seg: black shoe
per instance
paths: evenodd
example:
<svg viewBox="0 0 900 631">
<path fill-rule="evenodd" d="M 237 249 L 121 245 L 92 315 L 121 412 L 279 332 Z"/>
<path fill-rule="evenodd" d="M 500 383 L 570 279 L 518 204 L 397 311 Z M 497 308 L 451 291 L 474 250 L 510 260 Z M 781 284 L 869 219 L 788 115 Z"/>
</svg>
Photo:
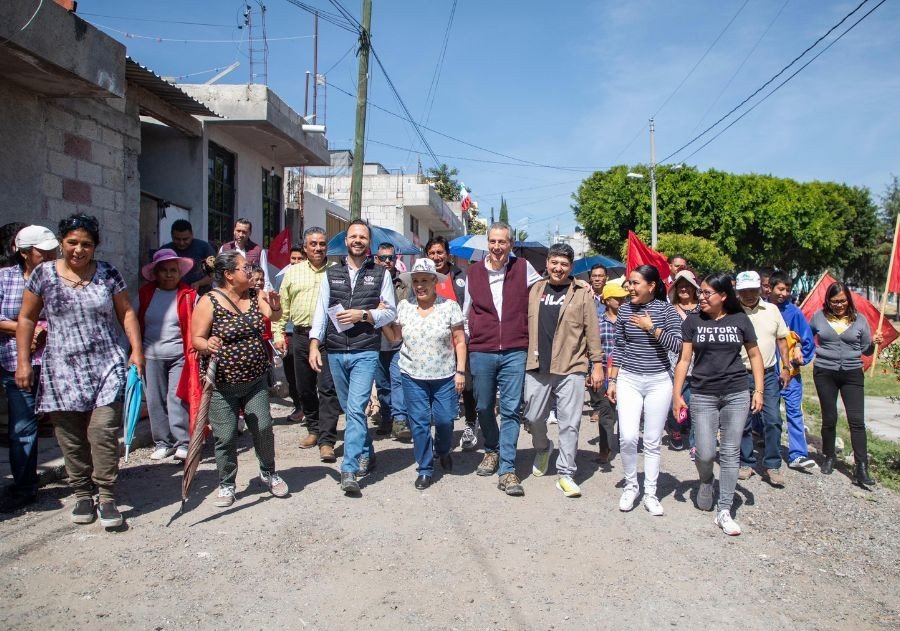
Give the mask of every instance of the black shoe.
<svg viewBox="0 0 900 631">
<path fill-rule="evenodd" d="M 440 465 L 444 471 L 448 473 L 452 472 L 453 466 L 452 454 L 448 453 L 439 457 L 439 461 Z"/>
<path fill-rule="evenodd" d="M 834 457 L 826 456 L 821 465 L 820 470 L 822 474 L 826 475 L 830 475 L 833 473 L 834 465 Z"/>
<path fill-rule="evenodd" d="M 360 488 L 356 478 L 356 474 L 349 472 L 341 472 L 341 490 L 348 495 L 356 495 L 360 493 Z"/>
<path fill-rule="evenodd" d="M 35 503 L 37 499 L 37 495 L 33 493 L 29 494 L 22 494 L 12 491 L 0 500 L 0 512 L 5 513 L 15 512 L 31 504 Z"/>
<path fill-rule="evenodd" d="M 71 515 L 72 522 L 78 524 L 89 524 L 93 522 L 96 516 L 95 506 L 93 500 L 90 498 L 82 498 L 77 500 Z"/>
<path fill-rule="evenodd" d="M 376 465 L 376 458 L 374 454 L 370 457 L 367 455 L 360 456 L 358 460 L 359 468 L 357 472 L 357 477 L 363 477 L 375 469 Z"/>
<path fill-rule="evenodd" d="M 415 479 L 415 488 L 418 490 L 425 490 L 431 485 L 432 479 L 430 476 L 420 475 Z"/>
<path fill-rule="evenodd" d="M 392 433 L 392 425 L 379 425 L 374 433 L 378 436 L 386 436 Z"/>
<path fill-rule="evenodd" d="M 109 500 L 105 501 L 101 501 L 98 506 L 97 511 L 101 525 L 105 528 L 115 528 L 123 525 L 123 517 L 121 513 L 118 509 L 114 501 Z"/>
<path fill-rule="evenodd" d="M 861 486 L 871 486 L 875 484 L 875 480 L 870 476 L 868 469 L 868 463 L 865 461 L 859 461 L 856 463 L 855 474 L 856 482 Z"/>
</svg>

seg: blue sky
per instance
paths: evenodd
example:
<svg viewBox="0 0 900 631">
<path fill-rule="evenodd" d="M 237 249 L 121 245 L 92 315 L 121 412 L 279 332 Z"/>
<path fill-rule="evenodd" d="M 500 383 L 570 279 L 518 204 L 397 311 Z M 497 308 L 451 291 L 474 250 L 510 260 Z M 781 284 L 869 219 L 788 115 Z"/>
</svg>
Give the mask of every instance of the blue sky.
<svg viewBox="0 0 900 631">
<path fill-rule="evenodd" d="M 428 132 L 426 136 L 439 159 L 456 167 L 486 216 L 505 194 L 513 221 L 543 241 L 549 230 L 572 231 L 571 195 L 587 172 L 523 165 L 520 160 L 557 167 L 598 168 L 649 161 L 648 117 L 656 113 L 657 159 L 664 158 L 740 102 L 859 3 L 818 0 L 619 1 L 517 2 L 459 0 L 427 126 L 475 145 L 520 159 L 503 158 Z M 696 155 L 686 158 L 701 142 L 672 159 L 705 169 L 765 173 L 802 180 L 832 180 L 869 187 L 877 197 L 900 166 L 898 108 L 900 101 L 900 2 L 888 1 L 780 90 Z M 244 31 L 236 29 L 244 3 L 233 0 L 127 2 L 108 0 L 79 0 L 79 14 L 126 44 L 131 55 L 163 76 L 195 75 L 180 81 L 202 83 L 213 73 L 197 74 L 240 60 L 242 66 L 222 82 L 248 82 L 249 68 Z M 373 44 L 414 118 L 422 119 L 453 0 L 374 0 Z M 305 73 L 312 65 L 312 16 L 284 0 L 268 1 L 269 86 L 302 114 Z M 433 165 L 409 124 L 370 108 L 366 160 L 414 173 L 419 155 L 425 168 Z M 356 63 L 353 34 L 320 22 L 319 69 L 335 87 L 356 93 Z M 319 102 L 333 147 L 352 146 L 355 100 L 330 86 Z M 399 113 L 399 107 L 373 60 L 369 94 L 371 102 Z M 159 41 L 124 35 L 117 30 L 145 37 L 227 41 L 223 43 Z M 304 0 L 328 12 L 336 11 L 327 0 Z M 688 78 L 688 73 L 721 33 L 721 38 Z M 360 2 L 343 3 L 358 18 Z M 217 25 L 179 24 L 149 20 L 199 22 Z M 876 3 L 871 0 L 844 27 Z"/>
</svg>

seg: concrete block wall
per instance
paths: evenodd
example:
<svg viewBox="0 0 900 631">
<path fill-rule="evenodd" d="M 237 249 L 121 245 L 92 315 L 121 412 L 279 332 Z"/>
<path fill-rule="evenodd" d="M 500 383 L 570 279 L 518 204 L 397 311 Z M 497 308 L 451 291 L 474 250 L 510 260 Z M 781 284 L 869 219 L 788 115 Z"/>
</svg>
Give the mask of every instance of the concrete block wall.
<svg viewBox="0 0 900 631">
<path fill-rule="evenodd" d="M 4 220 L 43 224 L 55 231 L 60 220 L 72 213 L 82 212 L 96 216 L 101 224 L 101 243 L 97 257 L 119 267 L 129 285 L 136 290 L 138 274 L 137 258 L 139 214 L 139 179 L 137 161 L 140 150 L 140 131 L 137 105 L 127 99 L 69 98 L 51 99 L 43 98 L 13 84 L 0 81 L 0 90 L 5 95 L 0 101 L 0 143 L 5 148 L 0 154 L 0 201 Z"/>
</svg>

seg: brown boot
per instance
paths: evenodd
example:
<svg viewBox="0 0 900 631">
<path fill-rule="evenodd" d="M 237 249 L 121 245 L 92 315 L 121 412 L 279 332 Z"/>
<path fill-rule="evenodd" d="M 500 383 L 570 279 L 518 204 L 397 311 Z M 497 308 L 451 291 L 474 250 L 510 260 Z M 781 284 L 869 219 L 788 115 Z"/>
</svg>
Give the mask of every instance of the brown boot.
<svg viewBox="0 0 900 631">
<path fill-rule="evenodd" d="M 323 445 L 319 447 L 320 459 L 322 462 L 331 463 L 336 462 L 336 458 L 335 454 L 334 447 L 330 445 Z"/>
<path fill-rule="evenodd" d="M 313 447 L 317 445 L 318 441 L 318 435 L 310 433 L 299 442 L 299 448 L 304 449 L 308 449 Z"/>
</svg>

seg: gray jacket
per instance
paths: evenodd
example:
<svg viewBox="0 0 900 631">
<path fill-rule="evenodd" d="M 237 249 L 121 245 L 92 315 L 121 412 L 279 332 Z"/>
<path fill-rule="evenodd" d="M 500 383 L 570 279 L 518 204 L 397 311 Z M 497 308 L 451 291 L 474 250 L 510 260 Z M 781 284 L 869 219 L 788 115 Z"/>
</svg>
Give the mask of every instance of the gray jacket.
<svg viewBox="0 0 900 631">
<path fill-rule="evenodd" d="M 854 370 L 862 367 L 861 355 L 871 355 L 873 351 L 872 336 L 866 319 L 860 313 L 844 333 L 838 335 L 821 310 L 813 314 L 810 322 L 810 326 L 814 335 L 818 337 L 818 343 L 814 363 L 816 367 L 832 370 Z"/>
</svg>

